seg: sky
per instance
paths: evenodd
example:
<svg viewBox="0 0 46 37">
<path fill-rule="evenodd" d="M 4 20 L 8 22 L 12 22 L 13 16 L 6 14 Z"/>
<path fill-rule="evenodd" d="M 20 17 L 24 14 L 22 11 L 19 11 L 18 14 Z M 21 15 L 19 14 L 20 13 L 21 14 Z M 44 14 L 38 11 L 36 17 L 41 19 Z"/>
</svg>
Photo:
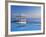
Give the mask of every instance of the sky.
<svg viewBox="0 0 46 37">
<path fill-rule="evenodd" d="M 41 7 L 39 6 L 20 6 L 12 5 L 11 8 L 12 18 L 15 18 L 16 14 L 17 15 L 25 16 L 35 18 L 40 18 L 41 16 Z"/>
</svg>

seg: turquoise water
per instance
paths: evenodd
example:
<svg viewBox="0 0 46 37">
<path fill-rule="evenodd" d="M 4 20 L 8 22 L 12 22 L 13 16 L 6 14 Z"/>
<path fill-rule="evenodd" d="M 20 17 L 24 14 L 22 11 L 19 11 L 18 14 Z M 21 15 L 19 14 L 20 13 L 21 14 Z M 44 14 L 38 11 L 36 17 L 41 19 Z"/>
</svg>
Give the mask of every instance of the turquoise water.
<svg viewBox="0 0 46 37">
<path fill-rule="evenodd" d="M 25 24 L 21 24 L 14 22 L 12 23 L 11 24 L 11 31 L 30 31 L 34 30 L 32 31 L 37 30 L 41 30 L 41 27 L 40 22 L 35 22 L 37 23 L 33 22 L 29 22 Z"/>
</svg>

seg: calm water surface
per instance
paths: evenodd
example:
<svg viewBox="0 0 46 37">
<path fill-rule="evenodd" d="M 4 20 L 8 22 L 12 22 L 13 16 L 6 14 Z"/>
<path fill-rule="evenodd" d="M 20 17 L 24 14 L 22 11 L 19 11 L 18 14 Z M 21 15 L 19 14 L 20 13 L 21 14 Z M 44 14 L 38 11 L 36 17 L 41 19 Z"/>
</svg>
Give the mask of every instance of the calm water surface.
<svg viewBox="0 0 46 37">
<path fill-rule="evenodd" d="M 23 24 L 19 24 L 19 23 L 14 22 L 12 23 L 11 24 L 11 31 L 29 31 L 34 30 L 32 31 L 36 30 L 40 30 L 41 28 L 40 22 L 36 23 L 35 22 Z"/>
</svg>

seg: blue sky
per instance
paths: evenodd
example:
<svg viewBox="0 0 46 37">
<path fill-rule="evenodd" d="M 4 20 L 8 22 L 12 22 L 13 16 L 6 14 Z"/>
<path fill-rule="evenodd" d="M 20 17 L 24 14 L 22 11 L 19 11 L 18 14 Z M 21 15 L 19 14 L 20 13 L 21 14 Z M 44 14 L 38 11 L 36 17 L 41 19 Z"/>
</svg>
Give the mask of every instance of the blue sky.
<svg viewBox="0 0 46 37">
<path fill-rule="evenodd" d="M 39 6 L 20 6 L 12 5 L 11 8 L 12 17 L 14 18 L 16 15 L 23 15 L 28 16 L 26 15 L 30 16 L 35 17 L 40 17 L 41 15 L 41 7 Z"/>
</svg>

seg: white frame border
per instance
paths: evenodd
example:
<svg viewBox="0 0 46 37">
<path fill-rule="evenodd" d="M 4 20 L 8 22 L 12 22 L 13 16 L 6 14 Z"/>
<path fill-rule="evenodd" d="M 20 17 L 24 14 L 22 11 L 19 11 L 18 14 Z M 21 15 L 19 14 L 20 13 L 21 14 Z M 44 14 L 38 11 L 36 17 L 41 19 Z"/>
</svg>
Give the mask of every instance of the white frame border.
<svg viewBox="0 0 46 37">
<path fill-rule="evenodd" d="M 12 2 L 8 3 L 8 35 L 12 35 L 16 34 L 14 35 L 19 34 L 25 34 L 32 33 L 30 34 L 39 33 L 43 33 L 43 5 L 41 4 L 31 4 L 19 3 L 10 3 Z M 26 6 L 41 6 L 41 32 L 40 30 L 32 31 L 25 31 L 13 32 L 9 31 L 11 30 L 11 25 L 10 20 L 11 22 L 10 18 L 11 20 L 11 8 L 10 10 L 11 5 L 15 5 Z"/>
</svg>

